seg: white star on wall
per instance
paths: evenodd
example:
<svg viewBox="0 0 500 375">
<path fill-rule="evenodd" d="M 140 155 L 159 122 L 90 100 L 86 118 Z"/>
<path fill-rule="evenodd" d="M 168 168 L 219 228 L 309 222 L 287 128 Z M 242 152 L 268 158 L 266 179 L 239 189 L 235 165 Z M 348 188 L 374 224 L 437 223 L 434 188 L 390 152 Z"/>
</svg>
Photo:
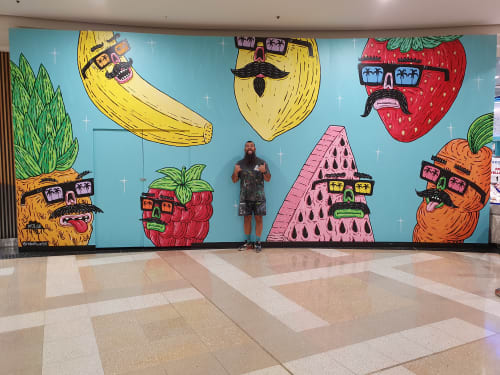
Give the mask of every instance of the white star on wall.
<svg viewBox="0 0 500 375">
<path fill-rule="evenodd" d="M 125 193 L 126 189 L 126 182 L 128 182 L 128 179 L 127 181 L 124 175 L 124 178 L 121 180 L 119 181 L 123 183 L 123 190 Z"/>
<path fill-rule="evenodd" d="M 58 63 L 57 62 L 56 57 L 58 55 L 58 51 L 57 53 L 56 48 L 54 48 L 52 52 L 49 53 L 52 54 L 54 59 L 54 64 Z"/>
</svg>

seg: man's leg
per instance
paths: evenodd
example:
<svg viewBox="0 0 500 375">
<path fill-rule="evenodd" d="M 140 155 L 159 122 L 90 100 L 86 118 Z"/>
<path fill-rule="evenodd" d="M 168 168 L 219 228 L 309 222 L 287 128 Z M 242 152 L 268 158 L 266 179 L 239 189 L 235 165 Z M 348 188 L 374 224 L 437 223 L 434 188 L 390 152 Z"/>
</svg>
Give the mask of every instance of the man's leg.
<svg viewBox="0 0 500 375">
<path fill-rule="evenodd" d="M 238 250 L 242 251 L 247 249 L 252 248 L 251 241 L 251 236 L 252 216 L 250 215 L 245 215 L 244 218 L 244 224 L 245 242 L 240 246 Z"/>
<path fill-rule="evenodd" d="M 263 227 L 263 220 L 261 215 L 255 215 L 256 227 L 256 238 L 255 249 L 258 253 L 259 252 L 262 250 L 261 244 L 261 240 L 260 238 L 262 233 Z"/>
</svg>

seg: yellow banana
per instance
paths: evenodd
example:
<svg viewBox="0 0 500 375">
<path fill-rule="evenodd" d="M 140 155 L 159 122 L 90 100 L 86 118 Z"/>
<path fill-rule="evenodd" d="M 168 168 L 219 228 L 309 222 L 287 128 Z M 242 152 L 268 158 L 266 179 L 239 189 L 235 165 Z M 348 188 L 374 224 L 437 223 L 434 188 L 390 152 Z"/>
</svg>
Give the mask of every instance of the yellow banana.
<svg viewBox="0 0 500 375">
<path fill-rule="evenodd" d="M 264 140 L 269 141 L 300 124 L 312 111 L 316 103 L 319 91 L 320 81 L 320 64 L 317 46 L 315 39 L 306 39 L 300 38 L 289 41 L 286 54 L 282 55 L 266 52 L 264 60 L 289 74 L 282 78 L 270 78 L 264 75 L 265 88 L 260 96 L 254 89 L 254 77 L 242 78 L 235 75 L 234 84 L 234 90 L 239 109 L 245 119 Z M 240 69 L 255 61 L 257 55 L 255 50 L 240 49 L 238 55 L 236 63 L 236 69 Z"/>
<path fill-rule="evenodd" d="M 126 41 L 118 41 L 118 34 L 108 31 L 81 31 L 79 36 L 78 49 L 78 65 L 82 81 L 89 97 L 102 113 L 127 130 L 140 137 L 153 142 L 176 146 L 186 146 L 201 145 L 210 142 L 212 135 L 212 124 L 198 114 L 148 83 L 133 68 L 130 62 L 124 55 L 129 48 Z"/>
</svg>

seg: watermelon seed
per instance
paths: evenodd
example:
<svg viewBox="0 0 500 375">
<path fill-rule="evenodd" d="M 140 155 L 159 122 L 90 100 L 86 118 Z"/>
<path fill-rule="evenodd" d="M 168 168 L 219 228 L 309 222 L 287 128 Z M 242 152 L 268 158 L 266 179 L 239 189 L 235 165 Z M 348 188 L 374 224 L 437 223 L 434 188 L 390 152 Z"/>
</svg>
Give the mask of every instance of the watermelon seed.
<svg viewBox="0 0 500 375">
<path fill-rule="evenodd" d="M 333 156 L 337 156 L 337 149 L 335 148 L 334 147 Z"/>
<path fill-rule="evenodd" d="M 344 156 L 347 156 L 348 154 L 347 148 L 345 148 L 344 151 Z"/>
<path fill-rule="evenodd" d="M 297 238 L 297 233 L 295 228 L 294 226 L 292 233 L 292 238 L 295 239 Z"/>
<path fill-rule="evenodd" d="M 329 165 L 328 164 L 328 160 L 325 160 L 324 168 L 327 169 L 328 169 Z"/>
<path fill-rule="evenodd" d="M 315 233 L 316 235 L 320 235 L 320 231 L 317 225 L 315 227 Z"/>
<path fill-rule="evenodd" d="M 321 169 L 318 175 L 318 178 L 321 179 L 323 179 L 323 174 Z"/>
<path fill-rule="evenodd" d="M 341 146 L 344 146 L 345 144 L 345 142 L 343 138 L 342 137 L 340 142 Z"/>
<path fill-rule="evenodd" d="M 317 196 L 318 200 L 320 200 L 320 202 L 323 198 L 323 196 L 320 190 Z"/>
<path fill-rule="evenodd" d="M 352 228 L 354 232 L 358 232 L 358 228 L 355 221 L 353 221 L 353 223 Z"/>
<path fill-rule="evenodd" d="M 322 217 L 323 219 L 324 215 L 322 208 L 320 208 L 319 215 L 321 219 Z"/>
<path fill-rule="evenodd" d="M 353 159 L 351 163 L 351 168 L 354 170 L 356 167 Z"/>
<path fill-rule="evenodd" d="M 333 167 L 335 169 L 339 168 L 338 167 L 338 165 L 336 161 L 337 160 L 334 160 Z"/>
<path fill-rule="evenodd" d="M 369 234 L 371 231 L 370 227 L 368 223 L 369 222 L 365 222 L 365 232 Z"/>
<path fill-rule="evenodd" d="M 329 218 L 327 226 L 328 230 L 330 230 L 330 232 L 333 228 L 332 224 L 330 219 Z"/>
<path fill-rule="evenodd" d="M 328 200 L 327 204 L 328 202 L 328 206 L 331 206 L 332 204 L 331 196 L 329 196 Z"/>
<path fill-rule="evenodd" d="M 311 210 L 309 215 L 309 219 L 312 220 L 314 220 L 314 215 L 312 210 Z"/>
<path fill-rule="evenodd" d="M 307 238 L 308 237 L 308 233 L 306 227 L 304 227 L 302 233 L 304 238 Z"/>
<path fill-rule="evenodd" d="M 298 220 L 300 222 L 302 222 L 303 221 L 303 217 L 302 213 L 299 213 Z"/>
<path fill-rule="evenodd" d="M 310 196 L 308 194 L 307 200 L 307 204 L 310 205 L 312 204 L 312 201 Z"/>
<path fill-rule="evenodd" d="M 347 161 L 348 160 L 344 159 L 344 163 L 343 164 L 344 168 L 347 168 L 348 166 Z"/>
<path fill-rule="evenodd" d="M 342 233 L 346 233 L 346 229 L 343 222 L 342 224 L 341 222 L 340 228 L 340 232 Z"/>
</svg>

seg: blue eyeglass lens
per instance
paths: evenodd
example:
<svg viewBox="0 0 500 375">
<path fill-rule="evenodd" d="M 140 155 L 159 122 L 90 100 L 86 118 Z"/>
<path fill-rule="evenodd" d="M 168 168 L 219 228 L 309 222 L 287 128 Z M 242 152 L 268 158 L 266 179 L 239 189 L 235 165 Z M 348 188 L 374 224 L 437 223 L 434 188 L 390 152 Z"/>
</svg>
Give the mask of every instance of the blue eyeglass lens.
<svg viewBox="0 0 500 375">
<path fill-rule="evenodd" d="M 376 66 L 366 66 L 362 68 L 362 76 L 365 83 L 377 83 L 381 84 L 383 80 L 383 73 L 384 71 L 382 67 Z"/>
<path fill-rule="evenodd" d="M 280 53 L 284 51 L 286 44 L 284 39 L 276 38 L 266 38 L 266 47 L 267 51 L 276 52 L 280 52 Z"/>
<path fill-rule="evenodd" d="M 418 81 L 420 74 L 420 70 L 416 68 L 410 67 L 399 67 L 395 69 L 395 75 L 394 79 L 396 84 L 399 85 L 415 85 Z"/>
</svg>

